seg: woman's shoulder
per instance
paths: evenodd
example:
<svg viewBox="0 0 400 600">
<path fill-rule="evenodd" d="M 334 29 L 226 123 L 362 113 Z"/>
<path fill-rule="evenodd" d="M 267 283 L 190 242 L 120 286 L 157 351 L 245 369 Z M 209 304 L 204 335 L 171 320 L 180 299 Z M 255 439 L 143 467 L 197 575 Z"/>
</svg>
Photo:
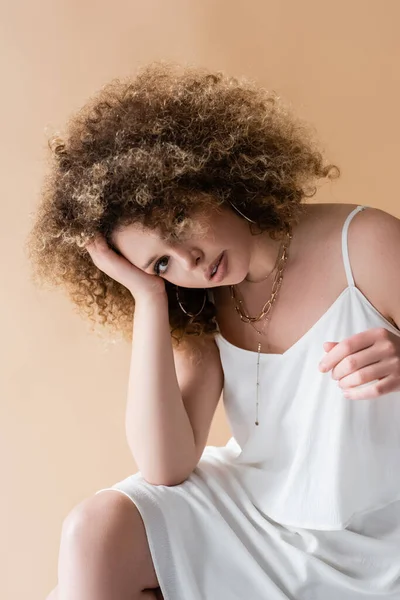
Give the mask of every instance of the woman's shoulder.
<svg viewBox="0 0 400 600">
<path fill-rule="evenodd" d="M 330 204 L 313 205 L 310 214 L 321 215 L 321 222 L 327 225 L 320 227 L 321 232 L 324 228 L 329 236 L 329 218 L 333 224 L 331 237 L 336 239 L 340 243 L 340 233 L 343 229 L 346 218 L 357 206 L 367 206 L 368 210 L 360 211 L 351 222 L 351 227 L 347 232 L 347 251 L 351 269 L 356 285 L 373 306 L 387 319 L 394 323 L 399 323 L 398 300 L 400 293 L 400 285 L 397 285 L 398 259 L 400 252 L 400 219 L 383 209 L 360 203 L 358 204 Z"/>
<path fill-rule="evenodd" d="M 311 244 L 317 252 L 320 244 L 325 245 L 329 240 L 333 243 L 340 238 L 347 216 L 361 204 L 354 203 L 308 203 L 304 206 L 304 210 L 299 221 L 296 233 L 300 250 Z"/>
<path fill-rule="evenodd" d="M 302 216 L 303 223 L 307 223 L 311 218 L 325 219 L 329 220 L 333 218 L 340 218 L 344 217 L 361 204 L 349 203 L 325 203 L 319 202 L 317 203 L 308 203 L 304 205 L 304 212 Z"/>
<path fill-rule="evenodd" d="M 353 245 L 355 249 L 359 249 L 361 256 L 364 256 L 364 251 L 366 244 L 369 248 L 372 241 L 381 237 L 384 241 L 387 234 L 394 238 L 398 238 L 398 234 L 400 225 L 400 220 L 385 210 L 367 205 L 362 203 L 355 204 L 343 203 L 315 203 L 308 205 L 304 218 L 304 226 L 306 227 L 312 223 L 313 219 L 321 224 L 331 225 L 330 229 L 337 234 L 337 230 L 343 229 L 347 216 L 358 207 L 363 206 L 368 209 L 358 213 L 352 221 L 351 231 L 348 235 L 349 239 L 349 243 Z"/>
<path fill-rule="evenodd" d="M 313 253 L 318 252 L 325 247 L 328 243 L 335 244 L 339 240 L 347 216 L 359 205 L 347 203 L 319 203 L 308 203 L 303 206 L 303 210 L 294 231 L 295 240 L 292 251 L 301 256 L 312 256 Z"/>
</svg>

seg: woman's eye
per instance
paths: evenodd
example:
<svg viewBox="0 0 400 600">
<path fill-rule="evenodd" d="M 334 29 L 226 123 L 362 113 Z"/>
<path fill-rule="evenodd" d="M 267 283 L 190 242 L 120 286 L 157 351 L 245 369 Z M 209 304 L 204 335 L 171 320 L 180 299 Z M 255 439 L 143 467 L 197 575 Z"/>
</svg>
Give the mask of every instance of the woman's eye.
<svg viewBox="0 0 400 600">
<path fill-rule="evenodd" d="M 159 268 L 161 263 L 165 260 L 169 261 L 168 260 L 168 257 L 162 257 L 161 259 L 156 262 L 154 266 L 154 270 L 157 275 L 162 275 L 166 273 L 167 271 L 167 269 L 163 270 L 160 274 L 160 270 Z"/>
</svg>

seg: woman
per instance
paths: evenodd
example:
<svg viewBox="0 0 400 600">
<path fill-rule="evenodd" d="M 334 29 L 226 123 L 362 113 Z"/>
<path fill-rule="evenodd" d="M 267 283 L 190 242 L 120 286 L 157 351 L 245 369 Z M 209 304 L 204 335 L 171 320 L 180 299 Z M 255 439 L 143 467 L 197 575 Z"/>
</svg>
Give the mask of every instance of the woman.
<svg viewBox="0 0 400 600">
<path fill-rule="evenodd" d="M 127 440 L 140 471 L 82 501 L 65 519 L 61 538 L 58 587 L 48 596 L 53 600 L 121 600 L 162 597 L 168 600 L 295 599 L 347 600 L 400 598 L 400 285 L 397 266 L 400 254 L 400 221 L 384 211 L 355 204 L 308 204 L 304 201 L 316 193 L 315 181 L 340 174 L 337 166 L 326 164 L 309 128 L 292 114 L 275 93 L 222 74 L 157 62 L 146 67 L 133 79 L 111 82 L 70 120 L 66 137 L 53 140 L 54 160 L 28 244 L 38 279 L 64 285 L 74 303 L 94 321 L 93 305 L 104 324 L 133 342 L 126 421 Z M 205 446 L 221 391 L 233 435 L 225 447 Z"/>
</svg>

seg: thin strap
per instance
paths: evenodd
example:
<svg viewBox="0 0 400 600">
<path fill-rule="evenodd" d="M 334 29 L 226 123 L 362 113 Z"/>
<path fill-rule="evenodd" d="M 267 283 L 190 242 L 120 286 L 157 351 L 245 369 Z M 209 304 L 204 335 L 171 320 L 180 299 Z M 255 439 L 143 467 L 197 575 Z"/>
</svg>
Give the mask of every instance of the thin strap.
<svg viewBox="0 0 400 600">
<path fill-rule="evenodd" d="M 348 249 L 348 229 L 351 221 L 354 216 L 359 212 L 369 207 L 366 205 L 359 205 L 348 215 L 345 221 L 342 231 L 342 253 L 347 280 L 349 286 L 354 286 L 354 280 L 350 264 Z"/>
</svg>

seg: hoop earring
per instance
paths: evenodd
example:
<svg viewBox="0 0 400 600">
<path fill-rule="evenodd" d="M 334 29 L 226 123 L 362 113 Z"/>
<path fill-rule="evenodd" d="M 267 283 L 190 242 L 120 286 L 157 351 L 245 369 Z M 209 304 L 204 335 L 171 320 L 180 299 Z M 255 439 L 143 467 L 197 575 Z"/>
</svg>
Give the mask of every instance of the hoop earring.
<svg viewBox="0 0 400 600">
<path fill-rule="evenodd" d="M 228 198 L 227 200 L 236 211 L 248 221 L 252 223 L 256 224 L 256 221 L 252 220 L 242 213 Z"/>
<path fill-rule="evenodd" d="M 188 312 L 184 309 L 182 305 L 179 296 L 178 287 L 176 284 L 176 297 L 180 307 L 184 313 L 188 315 L 189 317 L 193 318 L 197 316 L 201 313 L 204 308 L 206 300 L 207 295 L 206 288 L 203 288 L 205 292 L 204 297 L 203 303 L 201 308 L 199 312 L 195 314 L 192 314 Z"/>
</svg>

